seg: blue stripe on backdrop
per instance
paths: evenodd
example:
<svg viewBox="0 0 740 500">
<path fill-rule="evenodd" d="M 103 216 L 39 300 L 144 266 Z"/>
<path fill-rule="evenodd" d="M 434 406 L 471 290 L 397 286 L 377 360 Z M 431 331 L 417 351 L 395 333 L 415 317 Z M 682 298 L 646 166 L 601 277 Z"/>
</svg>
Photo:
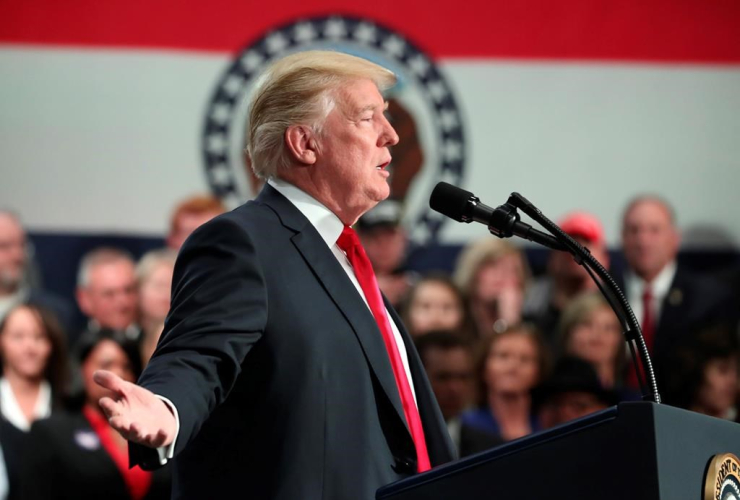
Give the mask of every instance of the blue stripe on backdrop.
<svg viewBox="0 0 740 500">
<path fill-rule="evenodd" d="M 28 235 L 34 247 L 34 260 L 40 271 L 45 288 L 74 301 L 74 292 L 79 261 L 86 252 L 101 246 L 110 246 L 126 249 L 137 259 L 150 250 L 163 247 L 164 242 L 163 238 L 127 236 L 108 234 L 87 235 L 64 233 L 49 233 L 33 232 Z M 682 251 L 679 257 L 679 261 L 695 271 L 713 275 L 730 286 L 737 287 L 740 276 L 740 253 L 735 250 L 720 251 L 693 249 Z M 415 249 L 409 258 L 410 268 L 421 273 L 435 270 L 451 272 L 462 246 L 458 245 L 437 245 Z M 527 247 L 525 251 L 534 275 L 538 275 L 544 272 L 549 251 L 541 248 Z M 612 272 L 619 273 L 624 269 L 624 259 L 620 251 L 610 251 Z"/>
</svg>

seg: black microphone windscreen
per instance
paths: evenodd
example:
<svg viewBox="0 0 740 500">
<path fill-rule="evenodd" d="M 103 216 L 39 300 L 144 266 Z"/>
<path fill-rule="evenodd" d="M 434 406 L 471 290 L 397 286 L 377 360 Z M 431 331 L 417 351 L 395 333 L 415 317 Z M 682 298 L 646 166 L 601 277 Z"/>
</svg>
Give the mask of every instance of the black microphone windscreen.
<svg viewBox="0 0 740 500">
<path fill-rule="evenodd" d="M 452 185 L 445 182 L 439 182 L 434 189 L 430 197 L 430 208 L 438 212 L 459 222 L 470 222 L 464 220 L 464 216 L 469 209 L 469 201 L 475 197 L 472 193 Z"/>
</svg>

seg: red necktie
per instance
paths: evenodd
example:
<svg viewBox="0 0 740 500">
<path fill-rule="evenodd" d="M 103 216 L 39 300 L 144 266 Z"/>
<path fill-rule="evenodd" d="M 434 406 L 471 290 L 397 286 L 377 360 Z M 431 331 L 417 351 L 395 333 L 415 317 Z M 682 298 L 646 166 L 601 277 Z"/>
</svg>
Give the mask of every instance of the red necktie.
<svg viewBox="0 0 740 500">
<path fill-rule="evenodd" d="M 655 331 L 655 325 L 653 305 L 653 296 L 650 286 L 646 285 L 642 294 L 643 316 L 640 324 L 644 340 L 649 352 L 653 353 L 653 347 Z M 629 387 L 638 388 L 638 383 L 636 374 L 633 369 L 628 372 L 627 384 Z M 645 381 L 645 372 L 640 362 L 640 373 Z"/>
<path fill-rule="evenodd" d="M 338 246 L 346 253 L 372 313 L 380 330 L 388 353 L 404 411 L 414 443 L 417 455 L 417 471 L 423 472 L 431 468 L 426 445 L 423 428 L 420 417 L 409 382 L 392 330 L 372 266 L 355 232 L 349 227 L 345 227 L 337 242 Z"/>
<path fill-rule="evenodd" d="M 644 339 L 650 353 L 652 353 L 654 340 L 655 328 L 655 323 L 653 307 L 653 296 L 650 286 L 646 285 L 642 296 L 643 308 L 643 317 L 641 326 Z"/>
</svg>

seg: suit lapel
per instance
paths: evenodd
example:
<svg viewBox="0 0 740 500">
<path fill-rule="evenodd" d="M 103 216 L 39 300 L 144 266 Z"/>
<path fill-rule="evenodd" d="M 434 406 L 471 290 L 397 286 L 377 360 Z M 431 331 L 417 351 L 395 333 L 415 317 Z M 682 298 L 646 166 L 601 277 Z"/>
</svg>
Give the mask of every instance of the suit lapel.
<svg viewBox="0 0 740 500">
<path fill-rule="evenodd" d="M 402 422 L 406 425 L 403 409 L 390 361 L 379 329 L 371 312 L 340 264 L 316 230 L 295 206 L 268 184 L 256 200 L 271 207 L 277 214 L 285 226 L 296 232 L 291 240 L 319 280 L 340 311 L 350 324 L 363 350 L 369 366 Z"/>
</svg>

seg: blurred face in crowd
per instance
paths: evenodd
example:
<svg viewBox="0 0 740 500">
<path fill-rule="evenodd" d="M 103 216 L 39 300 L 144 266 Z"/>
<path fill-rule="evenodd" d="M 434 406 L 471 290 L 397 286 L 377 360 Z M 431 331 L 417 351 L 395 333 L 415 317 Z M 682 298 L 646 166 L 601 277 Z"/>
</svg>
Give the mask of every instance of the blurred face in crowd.
<svg viewBox="0 0 740 500">
<path fill-rule="evenodd" d="M 588 392 L 576 391 L 571 391 L 554 395 L 545 403 L 540 411 L 540 420 L 544 428 L 550 428 L 590 414 L 606 408 L 606 404 L 600 400 L 597 396 Z"/>
<path fill-rule="evenodd" d="M 445 420 L 459 416 L 466 407 L 471 403 L 474 389 L 473 382 L 472 357 L 469 351 L 462 347 L 455 347 L 447 349 L 436 347 L 430 347 L 424 352 L 424 365 L 434 393 L 436 397 Z"/>
<path fill-rule="evenodd" d="M 695 402 L 696 410 L 713 416 L 724 417 L 727 411 L 735 404 L 738 390 L 738 359 L 734 356 L 724 358 L 714 358 L 707 363 L 704 369 L 704 378 Z"/>
<path fill-rule="evenodd" d="M 494 261 L 490 261 L 481 266 L 476 274 L 475 283 L 475 289 L 473 295 L 476 300 L 486 303 L 495 302 L 506 289 L 513 289 L 520 290 L 524 287 L 523 278 L 524 273 L 521 260 L 517 254 L 508 254 Z"/>
<path fill-rule="evenodd" d="M 38 380 L 42 378 L 51 354 L 52 344 L 39 317 L 27 307 L 18 307 L 12 311 L 7 318 L 4 329 L 0 333 L 0 351 L 2 352 L 3 370 L 5 377 L 10 372 L 25 379 Z"/>
<path fill-rule="evenodd" d="M 391 273 L 400 267 L 405 256 L 407 243 L 405 231 L 399 226 L 381 226 L 358 232 L 362 244 L 373 266 L 375 273 L 379 275 Z"/>
<path fill-rule="evenodd" d="M 25 254 L 26 246 L 25 232 L 16 219 L 11 215 L 0 212 L 0 294 L 5 293 L 13 293 L 20 283 L 22 278 L 26 259 Z"/>
<path fill-rule="evenodd" d="M 572 255 L 567 252 L 553 251 L 550 255 L 548 265 L 548 273 L 556 280 L 563 280 L 569 282 L 583 282 L 587 287 L 591 285 L 592 281 L 586 270 L 575 261 Z M 609 254 L 604 244 L 600 242 L 593 242 L 577 235 L 571 235 L 577 242 L 588 249 L 594 258 L 607 268 L 609 267 Z"/>
<path fill-rule="evenodd" d="M 194 230 L 222 213 L 219 209 L 214 211 L 197 212 L 186 212 L 179 214 L 172 230 L 167 238 L 167 246 L 178 251 L 184 242 Z"/>
<path fill-rule="evenodd" d="M 83 363 L 81 367 L 83 382 L 87 403 L 98 409 L 97 402 L 104 397 L 114 397 L 111 392 L 94 382 L 93 377 L 94 372 L 98 370 L 108 370 L 129 382 L 135 382 L 134 369 L 129 358 L 124 350 L 115 342 L 109 339 L 103 339 L 92 350 Z"/>
<path fill-rule="evenodd" d="M 388 166 L 391 160 L 389 147 L 398 143 L 398 136 L 385 115 L 386 104 L 375 83 L 367 78 L 346 82 L 337 93 L 335 106 L 325 119 L 323 130 L 311 169 L 311 182 L 316 188 L 316 196 L 346 224 L 351 225 L 362 215 L 390 195 Z"/>
<path fill-rule="evenodd" d="M 568 344 L 566 348 L 569 353 L 597 365 L 605 363 L 614 363 L 618 356 L 623 341 L 619 321 L 610 307 L 604 305 L 596 308 L 588 314 L 584 321 L 574 326 L 568 338 Z"/>
<path fill-rule="evenodd" d="M 539 380 L 539 355 L 537 346 L 535 341 L 530 335 L 515 332 L 505 333 L 492 342 L 486 361 L 484 377 L 489 392 L 510 393 L 519 393 L 528 392 Z"/>
<path fill-rule="evenodd" d="M 173 265 L 168 262 L 159 262 L 145 279 L 139 284 L 139 304 L 142 320 L 164 321 L 166 316 L 169 311 L 173 269 Z"/>
<path fill-rule="evenodd" d="M 638 201 L 631 206 L 626 213 L 623 222 L 622 234 L 624 255 L 632 270 L 641 278 L 649 282 L 653 280 L 668 263 L 675 259 L 679 248 L 680 238 L 671 218 L 669 210 L 659 201 L 647 199 Z"/>
<path fill-rule="evenodd" d="M 464 320 L 463 306 L 458 295 L 452 290 L 448 284 L 440 281 L 428 280 L 418 284 L 411 298 L 408 315 L 410 331 L 415 335 L 420 335 L 435 330 L 449 330 L 454 331 L 460 329 Z"/>
<path fill-rule="evenodd" d="M 80 307 L 84 314 L 98 322 L 101 327 L 120 330 L 128 327 L 135 321 L 137 310 L 137 290 L 133 263 L 122 259 L 98 264 L 91 267 L 87 286 L 78 289 L 77 297 Z"/>
</svg>

